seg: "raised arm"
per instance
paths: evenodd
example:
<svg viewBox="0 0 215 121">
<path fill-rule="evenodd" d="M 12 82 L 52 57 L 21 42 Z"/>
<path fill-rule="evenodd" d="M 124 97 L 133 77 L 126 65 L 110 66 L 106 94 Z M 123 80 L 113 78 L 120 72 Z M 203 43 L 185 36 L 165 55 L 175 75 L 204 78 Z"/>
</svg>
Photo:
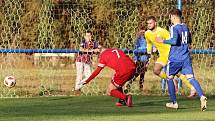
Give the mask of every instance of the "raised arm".
<svg viewBox="0 0 215 121">
<path fill-rule="evenodd" d="M 166 39 L 160 36 L 157 36 L 156 38 L 156 42 L 163 43 L 171 45 L 176 45 L 178 37 L 178 33 L 176 29 L 172 26 L 170 32 L 170 39 Z"/>
</svg>

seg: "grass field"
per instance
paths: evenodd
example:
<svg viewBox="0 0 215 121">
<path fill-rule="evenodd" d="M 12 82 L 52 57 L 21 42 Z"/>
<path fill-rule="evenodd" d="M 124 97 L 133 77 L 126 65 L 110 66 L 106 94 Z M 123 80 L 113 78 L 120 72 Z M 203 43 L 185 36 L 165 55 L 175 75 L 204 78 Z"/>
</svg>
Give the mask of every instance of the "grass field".
<svg viewBox="0 0 215 121">
<path fill-rule="evenodd" d="M 178 97 L 178 101 L 180 108 L 179 110 L 169 109 L 164 107 L 165 103 L 168 101 L 168 97 L 164 96 L 134 96 L 134 105 L 132 108 L 124 107 L 115 107 L 114 104 L 116 99 L 106 96 L 82 96 L 78 97 L 49 97 L 27 98 L 10 98 L 0 99 L 0 121 L 215 121 L 215 97 L 209 97 L 208 106 L 208 110 L 205 112 L 201 112 L 199 107 L 200 105 L 199 99 L 186 99 L 183 97 Z"/>
</svg>

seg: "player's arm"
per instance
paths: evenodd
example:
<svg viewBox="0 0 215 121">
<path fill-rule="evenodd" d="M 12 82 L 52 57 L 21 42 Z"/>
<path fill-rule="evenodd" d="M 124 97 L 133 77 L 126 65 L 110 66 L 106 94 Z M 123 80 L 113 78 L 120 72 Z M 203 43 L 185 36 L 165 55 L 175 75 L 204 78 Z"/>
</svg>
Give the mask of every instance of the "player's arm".
<svg viewBox="0 0 215 121">
<path fill-rule="evenodd" d="M 86 81 L 83 82 L 83 85 L 88 83 L 98 75 L 103 68 L 103 67 L 98 66 L 97 68 Z"/>
<path fill-rule="evenodd" d="M 98 66 L 96 70 L 91 74 L 92 75 L 85 80 L 82 80 L 79 84 L 79 89 L 77 89 L 77 90 L 81 89 L 84 85 L 88 83 L 98 75 L 103 68 L 104 67 L 100 67 Z"/>
<path fill-rule="evenodd" d="M 103 55 L 100 55 L 100 58 L 99 63 L 97 68 L 91 75 L 88 79 L 84 80 L 82 80 L 82 85 L 89 83 L 90 81 L 96 77 L 105 66 L 105 60 Z"/>
<path fill-rule="evenodd" d="M 192 36 L 188 28 L 188 40 L 189 50 L 191 54 L 192 52 L 192 45 L 191 47 L 192 41 Z"/>
<path fill-rule="evenodd" d="M 188 28 L 188 42 L 187 42 L 191 47 L 192 41 L 192 36 Z"/>
<path fill-rule="evenodd" d="M 170 34 L 168 30 L 164 29 L 163 28 L 163 33 L 162 34 L 164 39 L 166 40 L 170 39 Z"/>
<path fill-rule="evenodd" d="M 172 45 L 176 45 L 178 39 L 178 35 L 177 30 L 173 27 L 171 27 L 171 31 L 170 29 L 171 35 L 170 39 L 166 40 L 160 36 L 156 37 L 156 41 L 160 43 L 162 43 Z"/>
</svg>

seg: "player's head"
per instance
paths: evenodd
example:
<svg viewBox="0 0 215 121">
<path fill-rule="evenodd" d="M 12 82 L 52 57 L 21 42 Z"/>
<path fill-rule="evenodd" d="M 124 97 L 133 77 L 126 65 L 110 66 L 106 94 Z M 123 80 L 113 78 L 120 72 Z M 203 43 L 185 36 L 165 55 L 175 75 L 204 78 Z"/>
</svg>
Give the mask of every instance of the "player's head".
<svg viewBox="0 0 215 121">
<path fill-rule="evenodd" d="M 138 36 L 136 37 L 140 36 L 144 35 L 144 34 L 146 30 L 144 26 L 142 26 L 138 28 L 138 31 L 136 35 Z"/>
<path fill-rule="evenodd" d="M 91 31 L 87 31 L 85 35 L 85 40 L 87 41 L 91 41 L 92 39 L 92 32 Z"/>
<path fill-rule="evenodd" d="M 174 24 L 174 23 L 182 21 L 181 20 L 181 16 L 182 14 L 180 10 L 178 9 L 172 9 L 169 14 L 171 22 Z"/>
<path fill-rule="evenodd" d="M 149 16 L 146 20 L 147 24 L 147 28 L 150 30 L 154 30 L 155 29 L 157 25 L 156 18 L 153 16 Z"/>
</svg>

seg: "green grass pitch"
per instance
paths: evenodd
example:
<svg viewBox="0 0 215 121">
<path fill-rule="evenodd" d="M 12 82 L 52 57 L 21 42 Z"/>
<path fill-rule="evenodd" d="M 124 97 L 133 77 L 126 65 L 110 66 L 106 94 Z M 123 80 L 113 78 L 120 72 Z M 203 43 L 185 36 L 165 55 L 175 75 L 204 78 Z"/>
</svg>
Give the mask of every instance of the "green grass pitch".
<svg viewBox="0 0 215 121">
<path fill-rule="evenodd" d="M 178 97 L 178 101 L 180 108 L 179 110 L 169 109 L 165 108 L 165 103 L 169 101 L 167 96 L 133 96 L 134 105 L 132 108 L 124 107 L 115 107 L 114 105 L 117 100 L 114 98 L 106 96 L 91 96 L 69 97 L 61 97 L 49 97 L 27 98 L 12 98 L 0 99 L 0 121 L 215 121 L 215 97 L 209 97 L 208 102 L 208 108 L 206 112 L 201 112 L 199 106 L 200 108 L 200 102 L 198 98 L 194 99 L 187 99 L 183 97 Z"/>
</svg>

